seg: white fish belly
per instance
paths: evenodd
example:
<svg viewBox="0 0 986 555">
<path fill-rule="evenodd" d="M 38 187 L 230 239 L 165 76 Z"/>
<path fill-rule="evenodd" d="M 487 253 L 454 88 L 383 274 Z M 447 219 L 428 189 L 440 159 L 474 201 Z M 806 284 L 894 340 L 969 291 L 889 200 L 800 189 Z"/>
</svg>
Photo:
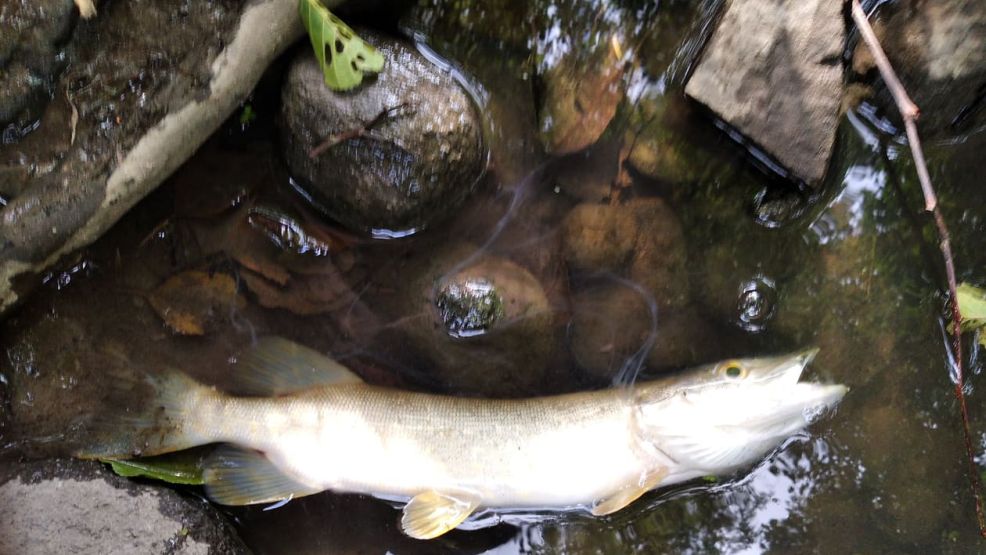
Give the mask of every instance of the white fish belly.
<svg viewBox="0 0 986 555">
<path fill-rule="evenodd" d="M 346 403 L 333 398 L 266 407 L 259 435 L 230 439 L 263 450 L 273 462 L 299 481 L 325 489 L 373 494 L 388 497 L 409 497 L 430 490 L 451 494 L 462 493 L 479 496 L 484 507 L 569 507 L 590 504 L 637 480 L 643 470 L 626 406 L 580 406 L 576 403 L 549 403 L 539 407 L 532 403 L 454 399 L 400 392 L 388 393 L 380 398 Z M 576 402 L 594 401 L 589 394 Z M 437 399 L 445 400 L 434 406 L 426 404 Z M 412 402 L 396 397 L 409 396 Z"/>
</svg>

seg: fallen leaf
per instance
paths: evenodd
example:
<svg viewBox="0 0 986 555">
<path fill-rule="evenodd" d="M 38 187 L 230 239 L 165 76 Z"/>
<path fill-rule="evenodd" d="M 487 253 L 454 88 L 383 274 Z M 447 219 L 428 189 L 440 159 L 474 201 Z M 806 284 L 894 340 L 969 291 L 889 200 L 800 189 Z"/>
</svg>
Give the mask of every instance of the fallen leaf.
<svg viewBox="0 0 986 555">
<path fill-rule="evenodd" d="M 230 275 L 223 273 L 209 273 L 197 270 L 192 270 L 172 276 L 149 295 L 148 300 L 156 312 L 172 330 L 181 335 L 202 335 L 213 330 L 222 322 L 226 321 L 231 311 L 244 308 L 244 300 L 237 292 L 236 282 Z"/>
<path fill-rule="evenodd" d="M 325 84 L 333 90 L 342 91 L 352 89 L 361 83 L 365 73 L 377 73 L 383 69 L 384 59 L 377 49 L 366 43 L 347 25 L 332 13 L 318 0 L 300 0 L 299 10 L 302 21 L 309 35 L 315 54 L 323 73 Z"/>
<path fill-rule="evenodd" d="M 267 260 L 260 260 L 248 253 L 238 253 L 233 256 L 244 268 L 263 277 L 279 286 L 283 286 L 287 284 L 290 278 L 289 272 L 281 266 L 273 263 Z"/>
<path fill-rule="evenodd" d="M 962 283 L 956 289 L 957 300 L 962 316 L 962 321 L 961 328 L 963 332 L 971 332 L 980 330 L 979 339 L 980 344 L 986 347 L 986 333 L 982 333 L 984 327 L 986 329 L 986 290 L 971 285 L 967 283 Z"/>
<path fill-rule="evenodd" d="M 203 485 L 203 462 L 206 456 L 212 451 L 212 447 L 190 449 L 158 456 L 129 459 L 101 459 L 101 462 L 107 463 L 116 474 L 125 477 L 141 477 L 154 479 L 174 484 L 193 485 Z"/>
<path fill-rule="evenodd" d="M 285 286 L 281 287 L 250 271 L 244 270 L 240 275 L 261 306 L 268 308 L 282 308 L 299 315 L 309 315 L 322 314 L 345 307 L 356 300 L 356 296 L 338 273 L 332 274 L 294 275 Z"/>
</svg>

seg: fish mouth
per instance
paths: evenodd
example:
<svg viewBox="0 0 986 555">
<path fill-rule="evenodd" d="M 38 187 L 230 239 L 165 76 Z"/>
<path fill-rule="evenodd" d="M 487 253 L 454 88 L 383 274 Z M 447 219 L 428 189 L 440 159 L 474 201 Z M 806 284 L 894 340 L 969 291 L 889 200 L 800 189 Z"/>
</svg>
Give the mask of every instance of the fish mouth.
<svg viewBox="0 0 986 555">
<path fill-rule="evenodd" d="M 820 348 L 812 347 L 787 356 L 779 357 L 776 366 L 766 377 L 765 385 L 775 390 L 779 404 L 784 408 L 777 411 L 776 416 L 781 417 L 786 413 L 791 413 L 789 416 L 799 413 L 807 424 L 815 420 L 823 413 L 838 404 L 848 391 L 847 387 L 841 384 L 826 384 L 814 382 L 802 382 L 801 378 L 805 369 L 818 353 Z"/>
<path fill-rule="evenodd" d="M 769 372 L 765 377 L 765 381 L 782 385 L 793 385 L 798 384 L 805 369 L 820 351 L 819 347 L 812 347 L 790 355 L 778 357 L 774 369 Z"/>
</svg>

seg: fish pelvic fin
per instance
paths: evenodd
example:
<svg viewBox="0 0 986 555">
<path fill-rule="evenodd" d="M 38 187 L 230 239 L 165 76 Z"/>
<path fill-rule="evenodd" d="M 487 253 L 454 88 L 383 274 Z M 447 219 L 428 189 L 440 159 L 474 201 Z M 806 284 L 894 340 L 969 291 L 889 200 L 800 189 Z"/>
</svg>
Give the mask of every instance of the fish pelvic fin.
<svg viewBox="0 0 986 555">
<path fill-rule="evenodd" d="M 320 492 L 322 489 L 303 484 L 293 479 L 276 466 L 263 454 L 257 451 L 230 445 L 220 446 L 206 461 L 203 473 L 203 480 L 207 495 L 215 502 L 226 505 L 245 505 L 283 501 Z"/>
<path fill-rule="evenodd" d="M 449 494 L 432 491 L 426 491 L 413 497 L 404 508 L 401 522 L 402 530 L 409 536 L 416 539 L 433 539 L 455 528 L 473 513 L 479 505 L 480 498 L 474 494 L 463 493 Z"/>
<path fill-rule="evenodd" d="M 121 459 L 162 454 L 205 444 L 211 441 L 202 434 L 195 412 L 202 402 L 217 395 L 212 388 L 199 383 L 179 370 L 169 369 L 155 376 L 120 370 L 109 373 L 109 392 L 106 399 L 106 408 L 83 425 L 83 447 L 74 453 L 76 457 L 86 459 Z"/>
<path fill-rule="evenodd" d="M 652 489 L 658 486 L 668 474 L 668 470 L 664 466 L 643 474 L 638 482 L 627 485 L 611 495 L 596 502 L 591 509 L 592 515 L 601 516 L 614 513 L 624 508 Z"/>
<path fill-rule="evenodd" d="M 236 393 L 251 396 L 276 396 L 289 394 L 316 387 L 352 383 L 364 383 L 361 378 L 342 365 L 319 352 L 281 337 L 270 336 L 259 339 L 256 345 L 238 357 L 235 367 L 237 375 Z"/>
</svg>

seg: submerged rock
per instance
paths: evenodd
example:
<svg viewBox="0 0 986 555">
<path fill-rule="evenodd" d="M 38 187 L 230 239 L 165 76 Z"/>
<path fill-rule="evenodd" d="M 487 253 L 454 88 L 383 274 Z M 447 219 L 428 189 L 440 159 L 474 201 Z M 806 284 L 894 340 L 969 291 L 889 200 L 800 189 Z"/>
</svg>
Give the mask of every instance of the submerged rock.
<svg viewBox="0 0 986 555">
<path fill-rule="evenodd" d="M 163 553 L 189 555 L 222 555 L 248 552 L 230 524 L 210 505 L 171 490 L 132 481 L 113 475 L 99 463 L 68 460 L 56 460 L 47 462 L 0 465 L 0 530 L 0 553 L 36 554 L 51 553 L 97 554 L 114 553 Z"/>
<path fill-rule="evenodd" d="M 286 158 L 294 177 L 326 214 L 359 231 L 405 232 L 423 229 L 451 213 L 475 188 L 485 168 L 486 158 L 480 115 L 466 91 L 450 72 L 433 64 L 409 44 L 361 30 L 362 37 L 379 49 L 387 61 L 382 72 L 372 81 L 353 92 L 338 93 L 327 88 L 313 53 L 308 48 L 293 61 L 283 90 L 282 133 Z M 354 135 L 313 156 L 311 152 L 328 139 L 350 133 Z"/>
<path fill-rule="evenodd" d="M 408 297 L 402 303 L 403 319 L 414 318 L 404 329 L 409 341 L 408 347 L 427 361 L 426 378 L 451 391 L 488 396 L 523 396 L 542 391 L 552 386 L 552 373 L 547 367 L 557 338 L 554 328 L 554 312 L 540 283 L 529 271 L 509 260 L 488 254 L 481 254 L 474 260 L 469 260 L 476 252 L 473 246 L 458 244 L 434 256 L 432 261 L 410 271 L 413 276 L 405 290 Z"/>
<path fill-rule="evenodd" d="M 540 38 L 536 46 L 541 90 L 539 112 L 539 125 L 542 142 L 548 152 L 558 155 L 579 151 L 596 142 L 608 126 L 625 94 L 623 81 L 625 57 L 624 49 L 629 47 L 634 17 L 630 11 L 614 6 L 564 0 L 556 3 L 536 4 L 541 11 L 538 18 Z"/>
<path fill-rule="evenodd" d="M 683 235 L 680 224 L 668 205 L 659 198 L 640 198 L 620 206 L 584 203 L 575 207 L 562 223 L 563 255 L 571 269 L 584 274 L 607 272 L 624 277 L 638 284 L 651 294 L 659 307 L 681 307 L 688 302 L 688 279 L 685 265 L 687 261 Z"/>
<path fill-rule="evenodd" d="M 626 360 L 645 345 L 653 331 L 654 344 L 647 354 L 647 365 L 651 368 L 679 367 L 693 364 L 699 360 L 692 345 L 701 343 L 707 326 L 687 307 L 689 302 L 687 258 L 681 226 L 668 204 L 657 198 L 638 198 L 624 205 L 580 204 L 569 213 L 562 225 L 562 253 L 573 275 L 577 292 L 572 299 L 572 318 L 569 324 L 569 347 L 578 365 L 595 377 L 612 378 Z M 700 356 L 709 356 L 708 349 L 702 348 Z"/>
<path fill-rule="evenodd" d="M 698 181 L 719 166 L 709 151 L 695 144 L 686 137 L 685 128 L 693 109 L 675 96 L 661 93 L 643 95 L 636 104 L 631 125 L 625 135 L 624 142 L 628 151 L 626 161 L 633 169 L 650 179 L 673 185 Z"/>
<path fill-rule="evenodd" d="M 811 184 L 819 182 L 824 176 L 833 148 L 842 94 L 842 69 L 840 61 L 844 42 L 842 3 L 828 0 L 807 0 L 800 2 L 785 2 L 781 0 L 733 0 L 727 6 L 716 32 L 707 45 L 703 57 L 686 86 L 686 93 L 705 105 L 765 150 L 797 177 Z"/>
<path fill-rule="evenodd" d="M 596 142 L 613 118 L 624 95 L 622 80 L 623 73 L 622 62 L 606 49 L 586 56 L 573 52 L 564 56 L 554 65 L 544 70 L 541 76 L 543 87 L 542 103 L 539 113 L 540 130 L 543 143 L 548 151 L 554 154 L 566 154 L 580 150 Z"/>
<path fill-rule="evenodd" d="M 626 360 L 644 347 L 652 328 L 652 316 L 645 300 L 638 292 L 617 282 L 612 282 L 578 292 L 572 299 L 572 319 L 569 325 L 569 347 L 576 362 L 583 370 L 596 377 L 608 379 L 614 377 Z"/>
<path fill-rule="evenodd" d="M 592 376 L 611 380 L 621 369 L 628 359 L 652 342 L 650 349 L 645 354 L 645 366 L 653 371 L 691 366 L 703 361 L 715 359 L 720 353 L 719 346 L 708 341 L 712 334 L 710 326 L 691 309 L 651 311 L 647 300 L 639 292 L 624 284 L 613 281 L 582 290 L 572 298 L 572 319 L 569 325 L 569 347 L 578 365 Z"/>
<path fill-rule="evenodd" d="M 920 131 L 940 135 L 955 135 L 967 127 L 975 112 L 983 113 L 984 88 L 986 84 L 986 4 L 980 0 L 958 0 L 947 2 L 930 2 L 915 0 L 902 0 L 898 2 L 880 4 L 880 10 L 873 24 L 874 30 L 891 62 L 911 97 L 921 108 Z M 874 71 L 875 65 L 867 46 L 860 40 L 855 52 L 853 67 L 858 74 Z M 898 112 L 888 92 L 884 90 L 878 98 L 892 119 L 899 120 Z"/>
</svg>

